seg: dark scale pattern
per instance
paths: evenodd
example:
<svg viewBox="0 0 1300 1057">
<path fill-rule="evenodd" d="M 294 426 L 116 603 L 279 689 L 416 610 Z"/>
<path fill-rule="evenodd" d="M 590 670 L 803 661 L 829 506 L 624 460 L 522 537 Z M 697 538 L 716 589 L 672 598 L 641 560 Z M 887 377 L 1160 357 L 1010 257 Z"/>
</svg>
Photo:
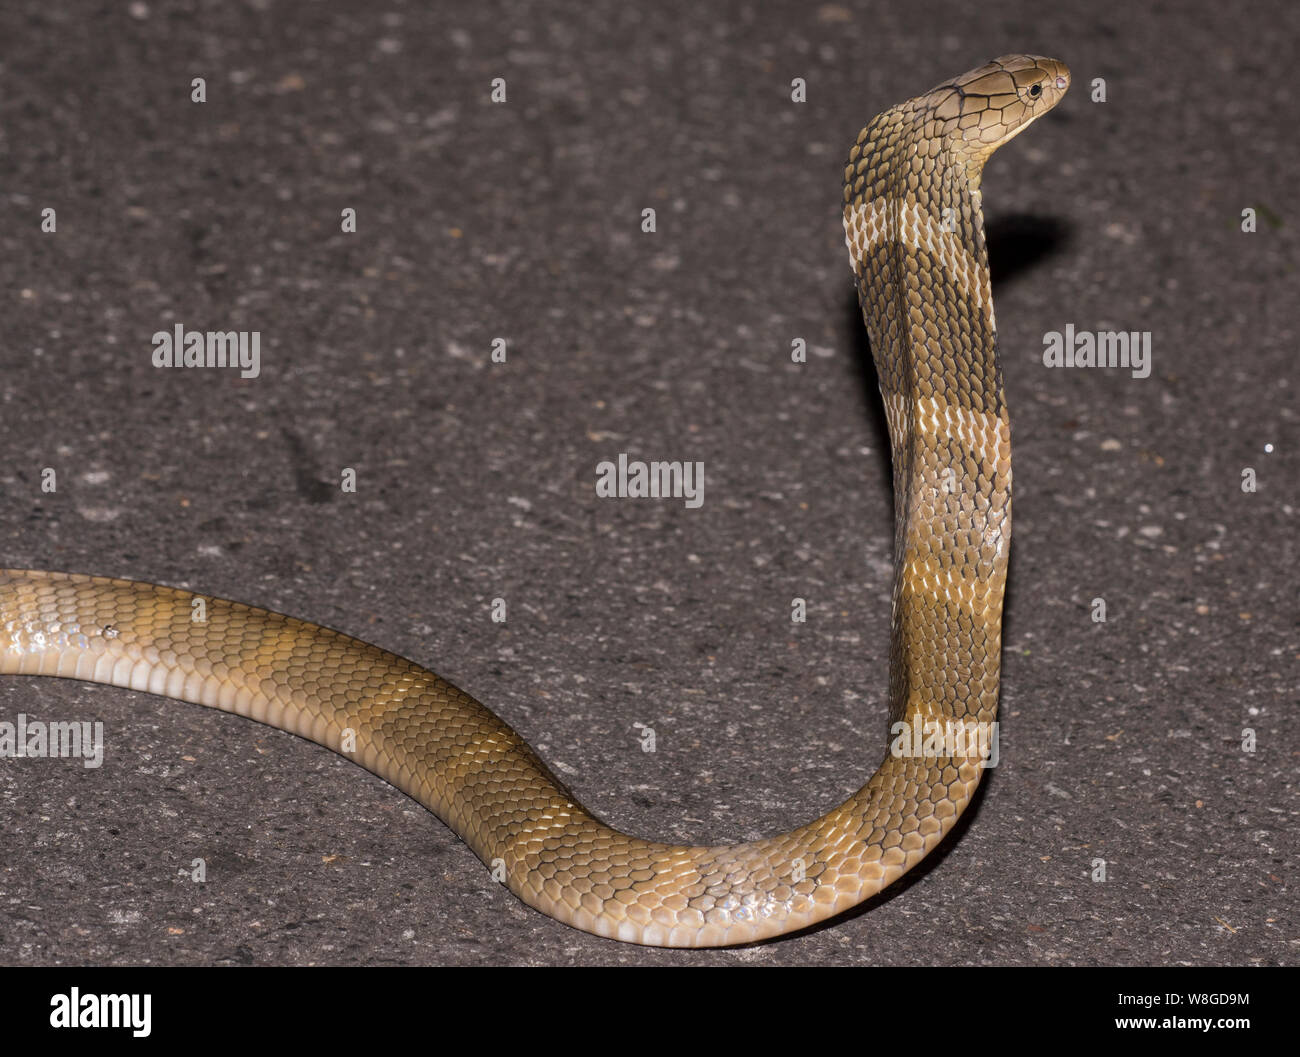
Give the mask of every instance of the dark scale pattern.
<svg viewBox="0 0 1300 1057">
<path fill-rule="evenodd" d="M 471 697 L 414 663 L 334 631 L 241 604 L 206 598 L 207 621 L 194 623 L 191 593 L 148 584 L 55 573 L 0 571 L 0 672 L 63 676 L 126 686 L 251 716 L 349 755 L 436 812 L 487 864 L 503 863 L 509 887 L 528 903 L 561 921 L 601 935 L 656 945 L 701 946 L 745 942 L 805 927 L 874 895 L 926 855 L 954 823 L 981 778 L 980 753 L 972 750 L 888 755 L 866 785 L 839 808 L 789 834 L 741 845 L 695 848 L 649 843 L 619 833 L 591 818 L 514 731 Z M 891 715 L 921 726 L 927 719 L 993 720 L 998 693 L 1001 607 L 1010 531 L 1010 433 L 997 362 L 978 184 L 990 152 L 1056 103 L 1069 83 L 1066 68 L 1050 59 L 1005 57 L 883 113 L 864 129 L 845 169 L 845 228 L 891 431 L 896 513 L 896 561 L 891 648 Z"/>
</svg>

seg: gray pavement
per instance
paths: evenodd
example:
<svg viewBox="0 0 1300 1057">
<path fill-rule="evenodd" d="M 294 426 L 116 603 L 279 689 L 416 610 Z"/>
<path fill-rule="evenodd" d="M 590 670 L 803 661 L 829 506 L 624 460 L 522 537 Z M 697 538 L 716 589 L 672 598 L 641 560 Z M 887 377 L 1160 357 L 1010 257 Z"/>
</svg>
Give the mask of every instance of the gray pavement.
<svg viewBox="0 0 1300 1057">
<path fill-rule="evenodd" d="M 1000 336 L 1016 446 L 1016 526 L 1005 634 L 1001 763 L 942 850 L 869 905 L 806 934 L 719 953 L 643 950 L 578 933 L 522 906 L 434 816 L 366 771 L 316 745 L 237 717 L 124 690 L 50 679 L 0 679 L 0 719 L 102 720 L 106 762 L 0 760 L 0 962 L 27 964 L 1282 964 L 1296 959 L 1296 437 L 1298 85 L 1289 72 L 1300 16 L 1292 4 L 868 4 L 141 3 L 18 3 L 0 9 L 0 497 L 0 565 L 113 575 L 189 587 L 336 626 L 428 665 L 498 710 L 608 823 L 649 838 L 710 843 L 768 835 L 807 821 L 858 788 L 883 751 L 892 512 L 884 431 L 839 225 L 840 170 L 859 127 L 880 110 L 1001 53 L 1032 50 L 1070 63 L 1075 86 L 1059 108 L 996 156 L 984 177 Z M 593 494 L 596 463 L 619 454 L 705 461 L 705 503 L 604 501 Z M 261 331 L 261 374 L 154 369 L 150 335 L 175 326 Z M 1044 367 L 1043 334 L 1065 328 L 1150 331 L 1152 373 Z M 636 722 L 655 729 L 656 752 L 642 752 Z M 793 597 L 809 600 L 807 624 L 788 619 Z M 337 487 L 344 466 L 358 471 L 355 495 Z M 790 362 L 792 339 L 808 342 L 808 363 Z M 495 337 L 507 339 L 507 363 L 489 361 Z"/>
</svg>

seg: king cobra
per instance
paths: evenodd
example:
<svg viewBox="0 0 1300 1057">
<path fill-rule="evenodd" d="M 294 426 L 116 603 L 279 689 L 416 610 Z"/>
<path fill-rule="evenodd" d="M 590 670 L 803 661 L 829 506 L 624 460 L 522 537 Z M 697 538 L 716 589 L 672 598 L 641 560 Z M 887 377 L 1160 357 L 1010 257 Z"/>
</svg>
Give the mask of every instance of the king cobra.
<svg viewBox="0 0 1300 1057">
<path fill-rule="evenodd" d="M 52 572 L 4 571 L 0 573 L 0 672 L 65 677 L 121 686 L 237 713 L 343 752 L 440 816 L 520 899 L 561 922 L 598 935 L 652 946 L 697 947 L 739 944 L 805 928 L 862 902 L 895 881 L 935 848 L 969 804 L 987 762 L 988 748 L 939 739 L 940 752 L 906 751 L 920 739 L 898 738 L 870 780 L 843 804 L 788 834 L 741 844 L 692 848 L 624 836 L 585 810 L 512 728 L 476 700 L 416 663 L 335 631 L 265 610 L 148 583 Z M 994 722 L 999 691 L 1002 605 L 1012 524 L 1009 422 L 998 359 L 980 192 L 982 168 L 992 153 L 1056 104 L 1069 86 L 1069 71 L 1059 60 L 1017 54 L 995 60 L 880 114 L 859 135 L 845 169 L 843 221 L 891 437 L 895 527 L 889 690 L 891 731 Z"/>
</svg>

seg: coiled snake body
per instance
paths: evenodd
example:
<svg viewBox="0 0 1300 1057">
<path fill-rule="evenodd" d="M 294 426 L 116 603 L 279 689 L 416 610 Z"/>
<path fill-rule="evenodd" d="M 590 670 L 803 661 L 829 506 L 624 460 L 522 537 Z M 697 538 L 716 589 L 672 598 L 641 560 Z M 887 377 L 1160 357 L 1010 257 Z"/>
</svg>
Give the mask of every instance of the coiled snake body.
<svg viewBox="0 0 1300 1057">
<path fill-rule="evenodd" d="M 943 837 L 967 805 L 981 777 L 984 754 L 969 747 L 945 754 L 890 752 L 864 787 L 826 815 L 784 835 L 739 845 L 692 847 L 648 842 L 620 834 L 586 812 L 515 732 L 470 696 L 413 662 L 332 630 L 241 604 L 207 598 L 205 621 L 195 621 L 194 593 L 149 584 L 50 572 L 0 571 L 0 672 L 61 676 L 123 686 L 239 713 L 346 753 L 438 814 L 525 902 L 569 925 L 618 940 L 665 946 L 717 946 L 756 940 L 812 925 L 877 893 L 921 860 Z M 896 531 L 889 693 L 891 719 L 917 728 L 936 722 L 993 722 L 999 687 L 1001 610 L 1010 538 L 1011 482 L 1009 427 L 998 364 L 979 187 L 983 165 L 992 152 L 1059 101 L 1070 74 L 1060 61 L 1008 55 L 878 115 L 858 136 L 845 173 L 844 224 L 891 435 Z"/>
</svg>

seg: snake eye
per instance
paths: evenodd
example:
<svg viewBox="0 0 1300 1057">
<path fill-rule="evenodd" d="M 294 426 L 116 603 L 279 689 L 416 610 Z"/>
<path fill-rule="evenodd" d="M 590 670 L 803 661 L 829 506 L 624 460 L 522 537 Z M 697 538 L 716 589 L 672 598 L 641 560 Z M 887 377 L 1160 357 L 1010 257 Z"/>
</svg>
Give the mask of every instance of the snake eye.
<svg viewBox="0 0 1300 1057">
<path fill-rule="evenodd" d="M 1032 98 L 1036 98 L 1040 96 L 1042 92 L 1042 88 L 1041 84 L 1035 83 L 1029 87 L 1028 93 Z"/>
</svg>

